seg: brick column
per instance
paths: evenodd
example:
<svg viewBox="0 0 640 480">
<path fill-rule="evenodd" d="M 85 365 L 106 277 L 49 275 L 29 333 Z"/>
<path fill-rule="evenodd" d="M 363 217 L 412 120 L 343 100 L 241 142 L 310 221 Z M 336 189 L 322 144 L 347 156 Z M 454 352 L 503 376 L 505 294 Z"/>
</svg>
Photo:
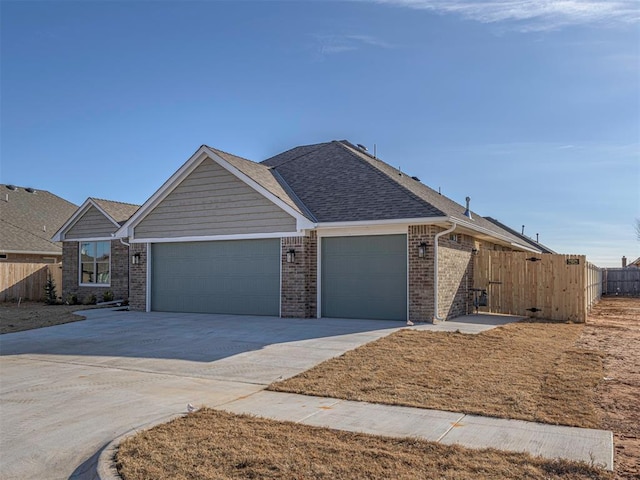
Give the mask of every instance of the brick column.
<svg viewBox="0 0 640 480">
<path fill-rule="evenodd" d="M 147 285 L 147 244 L 143 243 L 132 243 L 129 254 L 129 306 L 131 310 L 142 311 L 146 311 Z M 132 258 L 135 254 L 139 254 L 139 263 L 132 265 Z"/>
<path fill-rule="evenodd" d="M 282 282 L 281 289 L 281 317 L 315 318 L 317 310 L 316 300 L 317 296 L 317 239 L 316 232 L 314 231 L 307 236 L 282 238 L 281 243 Z M 290 250 L 295 250 L 295 261 L 291 263 L 287 262 L 287 254 Z"/>
<path fill-rule="evenodd" d="M 78 251 L 79 247 L 79 242 L 63 242 L 63 253 L 62 276 L 62 296 L 63 302 L 66 301 L 69 295 L 78 293 L 78 281 L 79 255 Z"/>
<path fill-rule="evenodd" d="M 433 317 L 434 293 L 434 256 L 433 243 L 436 227 L 419 224 L 418 226 L 409 226 L 408 233 L 408 256 L 409 278 L 409 317 L 410 321 L 431 322 Z M 419 256 L 419 246 L 423 241 L 426 245 L 426 252 L 424 257 Z"/>
</svg>

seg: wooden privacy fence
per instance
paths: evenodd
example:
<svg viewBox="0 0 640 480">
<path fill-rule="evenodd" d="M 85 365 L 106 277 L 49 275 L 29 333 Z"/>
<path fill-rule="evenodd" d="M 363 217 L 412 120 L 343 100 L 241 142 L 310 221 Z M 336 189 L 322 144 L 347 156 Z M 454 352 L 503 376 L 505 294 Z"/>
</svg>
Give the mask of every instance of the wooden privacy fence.
<svg viewBox="0 0 640 480">
<path fill-rule="evenodd" d="M 603 270 L 603 284 L 604 294 L 609 295 L 625 295 L 640 296 L 640 268 L 630 267 L 625 268 L 608 268 Z"/>
<path fill-rule="evenodd" d="M 60 297 L 62 290 L 62 270 L 60 264 L 24 263 L 0 263 L 0 302 L 8 301 L 29 300 L 42 300 L 45 296 L 45 286 L 49 271 L 55 283 L 57 293 Z"/>
<path fill-rule="evenodd" d="M 487 306 L 480 309 L 495 313 L 509 314 L 564 321 L 585 322 L 588 310 L 602 295 L 602 274 L 600 269 L 587 262 L 584 255 L 535 254 L 528 252 L 508 252 L 481 250 L 474 258 L 474 288 L 487 289 Z"/>
</svg>

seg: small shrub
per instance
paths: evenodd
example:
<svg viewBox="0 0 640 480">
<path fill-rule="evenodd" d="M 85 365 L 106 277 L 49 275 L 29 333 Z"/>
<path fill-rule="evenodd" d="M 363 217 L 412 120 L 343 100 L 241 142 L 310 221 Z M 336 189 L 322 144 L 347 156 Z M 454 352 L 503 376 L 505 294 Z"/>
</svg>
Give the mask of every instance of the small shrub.
<svg viewBox="0 0 640 480">
<path fill-rule="evenodd" d="M 97 298 L 95 294 L 91 294 L 85 298 L 84 303 L 86 305 L 95 305 L 97 302 Z"/>
<path fill-rule="evenodd" d="M 45 289 L 45 302 L 50 305 L 55 305 L 57 302 L 57 295 L 55 282 L 49 272 L 47 279 L 44 289 Z"/>
<path fill-rule="evenodd" d="M 66 304 L 71 305 L 78 305 L 79 303 L 78 297 L 77 294 L 68 294 L 66 298 Z"/>
<path fill-rule="evenodd" d="M 103 301 L 106 302 L 110 302 L 114 300 L 114 293 L 108 290 L 103 293 Z"/>
</svg>

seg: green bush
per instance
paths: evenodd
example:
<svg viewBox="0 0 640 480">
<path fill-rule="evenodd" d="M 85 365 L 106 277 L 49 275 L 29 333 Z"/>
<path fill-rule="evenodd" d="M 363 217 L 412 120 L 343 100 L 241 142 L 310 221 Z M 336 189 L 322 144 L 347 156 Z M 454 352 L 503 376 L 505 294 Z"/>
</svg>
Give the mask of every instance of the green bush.
<svg viewBox="0 0 640 480">
<path fill-rule="evenodd" d="M 103 293 L 103 301 L 106 302 L 110 302 L 114 300 L 114 293 L 108 290 Z"/>
<path fill-rule="evenodd" d="M 66 299 L 65 303 L 69 305 L 78 305 L 79 303 L 78 297 L 77 294 L 68 294 L 66 298 Z"/>
<path fill-rule="evenodd" d="M 45 302 L 50 305 L 53 305 L 57 303 L 57 299 L 56 286 L 54 281 L 50 273 L 48 273 L 47 280 L 44 288 L 45 290 Z"/>
<path fill-rule="evenodd" d="M 86 305 L 95 305 L 97 302 L 97 298 L 95 294 L 91 294 L 85 298 L 84 303 Z"/>
</svg>

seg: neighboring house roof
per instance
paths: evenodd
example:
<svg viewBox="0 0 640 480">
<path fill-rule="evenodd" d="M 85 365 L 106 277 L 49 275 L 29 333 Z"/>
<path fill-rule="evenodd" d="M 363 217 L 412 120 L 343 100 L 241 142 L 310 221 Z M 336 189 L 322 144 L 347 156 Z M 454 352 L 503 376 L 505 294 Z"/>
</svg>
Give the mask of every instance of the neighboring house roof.
<svg viewBox="0 0 640 480">
<path fill-rule="evenodd" d="M 632 262 L 629 263 L 628 266 L 640 267 L 640 257 L 638 258 Z"/>
<path fill-rule="evenodd" d="M 99 213 L 95 212 L 98 215 L 102 214 L 109 222 L 105 222 L 108 228 L 110 221 L 113 226 L 110 230 L 109 234 L 113 234 L 141 207 L 138 205 L 89 197 L 86 201 L 66 218 L 66 222 L 56 231 L 52 238 L 53 241 L 61 241 L 65 240 L 65 235 L 89 210 L 93 208 L 97 209 Z"/>
<path fill-rule="evenodd" d="M 484 217 L 489 221 L 497 225 L 503 229 L 508 231 L 514 235 L 518 237 L 529 244 L 540 249 L 544 253 L 556 254 L 557 252 L 553 251 L 548 247 L 536 241 L 531 238 L 520 233 L 497 220 L 491 217 Z"/>
<path fill-rule="evenodd" d="M 47 191 L 0 184 L 0 252 L 7 253 L 54 255 L 62 255 L 61 245 L 50 240 L 51 234 L 57 230 L 75 210 L 77 206 Z"/>
</svg>

